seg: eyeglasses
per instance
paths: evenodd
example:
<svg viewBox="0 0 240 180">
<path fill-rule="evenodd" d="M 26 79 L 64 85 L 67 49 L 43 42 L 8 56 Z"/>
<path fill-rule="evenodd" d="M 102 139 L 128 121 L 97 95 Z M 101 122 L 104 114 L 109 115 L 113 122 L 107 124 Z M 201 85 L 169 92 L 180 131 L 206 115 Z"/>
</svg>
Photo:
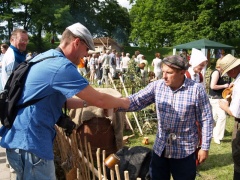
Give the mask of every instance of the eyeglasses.
<svg viewBox="0 0 240 180">
<path fill-rule="evenodd" d="M 89 47 L 84 40 L 80 39 L 81 43 L 82 41 L 83 43 L 87 48 L 87 50 L 88 52 L 90 48 Z"/>
<path fill-rule="evenodd" d="M 28 44 L 29 42 L 29 40 L 18 39 L 14 39 L 17 40 L 21 43 L 25 43 Z"/>
</svg>

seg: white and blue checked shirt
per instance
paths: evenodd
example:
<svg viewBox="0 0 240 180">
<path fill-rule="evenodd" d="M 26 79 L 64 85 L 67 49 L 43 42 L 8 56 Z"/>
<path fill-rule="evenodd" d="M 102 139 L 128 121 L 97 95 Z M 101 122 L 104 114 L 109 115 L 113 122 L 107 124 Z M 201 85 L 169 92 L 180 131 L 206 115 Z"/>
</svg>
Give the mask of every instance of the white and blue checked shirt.
<svg viewBox="0 0 240 180">
<path fill-rule="evenodd" d="M 213 120 L 210 103 L 204 88 L 199 84 L 190 79 L 186 78 L 183 84 L 179 89 L 174 91 L 168 86 L 166 86 L 163 80 L 154 81 L 145 88 L 134 94 L 128 97 L 130 100 L 130 107 L 126 111 L 138 111 L 155 102 L 158 121 L 158 129 L 155 142 L 153 148 L 155 153 L 160 156 L 165 148 L 165 152 L 164 156 L 168 158 L 173 158 L 177 159 L 184 158 L 192 154 L 195 150 L 198 144 L 198 135 L 196 123 L 196 120 L 198 120 L 202 129 L 202 144 L 201 149 L 205 150 L 209 150 L 212 136 L 213 124 Z M 168 138 L 174 134 L 174 138 Z"/>
</svg>

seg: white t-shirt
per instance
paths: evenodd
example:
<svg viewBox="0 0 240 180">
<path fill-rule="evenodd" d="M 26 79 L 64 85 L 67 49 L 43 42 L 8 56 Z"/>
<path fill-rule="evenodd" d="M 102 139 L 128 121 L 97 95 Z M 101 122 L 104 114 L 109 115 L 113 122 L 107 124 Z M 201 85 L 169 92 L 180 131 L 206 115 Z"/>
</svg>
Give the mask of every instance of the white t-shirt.
<svg viewBox="0 0 240 180">
<path fill-rule="evenodd" d="M 140 64 L 144 63 L 145 64 L 144 69 L 141 69 L 141 73 L 143 71 L 147 72 L 148 70 L 148 61 L 144 59 L 143 58 L 140 62 Z"/>
<path fill-rule="evenodd" d="M 161 72 L 161 68 L 160 65 L 162 61 L 160 58 L 155 58 L 154 60 L 153 58 L 152 65 L 154 68 L 154 73 L 156 74 L 160 72 Z"/>
<path fill-rule="evenodd" d="M 1 79 L 2 87 L 4 87 L 8 79 L 14 68 L 14 64 L 15 60 L 14 52 L 12 48 L 8 48 L 8 49 L 5 54 L 1 62 L 2 62 L 2 74 Z"/>
<path fill-rule="evenodd" d="M 239 73 L 234 82 L 234 85 L 232 93 L 232 99 L 229 109 L 230 107 L 231 112 L 235 118 L 240 118 L 240 73 Z"/>
<path fill-rule="evenodd" d="M 126 56 L 122 58 L 121 67 L 122 68 L 128 68 L 128 63 L 130 60 L 131 59 L 127 56 Z"/>
<path fill-rule="evenodd" d="M 138 64 L 140 64 L 141 59 L 142 61 L 142 56 L 144 55 L 140 54 L 136 57 L 135 62 Z"/>
</svg>

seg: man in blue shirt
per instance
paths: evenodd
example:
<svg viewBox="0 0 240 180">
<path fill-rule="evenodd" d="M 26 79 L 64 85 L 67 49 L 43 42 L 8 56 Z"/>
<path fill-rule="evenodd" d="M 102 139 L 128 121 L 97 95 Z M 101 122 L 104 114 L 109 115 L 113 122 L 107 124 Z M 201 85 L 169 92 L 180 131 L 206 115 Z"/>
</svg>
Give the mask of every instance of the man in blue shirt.
<svg viewBox="0 0 240 180">
<path fill-rule="evenodd" d="M 158 129 L 155 142 L 153 148 L 152 160 L 150 166 L 150 175 L 153 180 L 163 179 L 165 180 L 170 179 L 171 175 L 175 180 L 194 180 L 196 175 L 196 158 L 201 163 L 207 159 L 212 136 L 213 120 L 210 103 L 203 87 L 192 80 L 184 77 L 185 72 L 188 68 L 188 61 L 179 56 L 170 56 L 163 59 L 161 66 L 163 74 L 162 79 L 150 83 L 147 87 L 132 95 L 126 98 L 128 106 L 127 111 L 138 111 L 155 102 L 158 121 Z M 199 143 L 198 130 L 196 123 L 197 120 L 202 130 L 202 144 L 197 157 L 195 155 L 195 151 Z"/>
<path fill-rule="evenodd" d="M 21 98 L 17 104 L 21 104 L 32 99 L 42 99 L 34 104 L 19 110 L 15 120 L 11 129 L 1 128 L 0 133 L 2 137 L 0 145 L 7 149 L 7 156 L 10 164 L 15 170 L 17 175 L 17 179 L 32 180 L 45 179 L 56 180 L 53 156 L 53 143 L 56 133 L 54 127 L 62 113 L 62 107 L 66 101 L 69 109 L 86 107 L 88 105 L 93 105 L 104 109 L 121 107 L 126 108 L 124 99 L 114 97 L 97 91 L 89 85 L 86 79 L 83 78 L 77 70 L 76 64 L 79 64 L 80 59 L 87 55 L 88 49 L 95 50 L 91 34 L 86 27 L 79 23 L 76 23 L 66 28 L 62 35 L 61 41 L 59 47 L 40 54 L 30 61 L 35 61 L 49 56 L 49 58 L 32 66 L 27 77 Z M 80 98 L 71 98 L 75 95 Z"/>
</svg>

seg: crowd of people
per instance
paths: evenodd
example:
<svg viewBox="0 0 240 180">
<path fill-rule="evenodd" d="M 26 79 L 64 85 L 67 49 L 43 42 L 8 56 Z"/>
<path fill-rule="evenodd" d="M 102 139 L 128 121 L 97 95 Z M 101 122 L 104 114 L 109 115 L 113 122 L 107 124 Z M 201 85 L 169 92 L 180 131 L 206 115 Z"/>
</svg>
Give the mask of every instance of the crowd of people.
<svg viewBox="0 0 240 180">
<path fill-rule="evenodd" d="M 193 48 L 189 59 L 176 55 L 168 56 L 162 59 L 160 53 L 156 53 L 152 63 L 155 77 L 149 82 L 148 72 L 150 68 L 146 57 L 137 50 L 131 59 L 129 53 L 119 53 L 114 49 L 96 53 L 91 33 L 86 27 L 78 22 L 67 27 L 63 33 L 59 47 L 39 54 L 28 60 L 36 61 L 42 58 L 50 58 L 33 66 L 29 71 L 19 104 L 35 99 L 43 98 L 35 104 L 19 109 L 15 120 L 11 129 L 2 126 L 0 130 L 1 141 L 0 145 L 6 149 L 7 157 L 11 166 L 16 172 L 18 179 L 56 179 L 54 162 L 53 143 L 56 133 L 54 127 L 62 113 L 62 108 L 66 102 L 67 109 L 83 108 L 89 106 L 95 106 L 105 109 L 114 108 L 120 111 L 138 111 L 154 103 L 156 108 L 158 123 L 158 129 L 154 145 L 149 171 L 152 179 L 170 179 L 171 175 L 175 179 L 196 179 L 196 160 L 201 164 L 208 158 L 210 145 L 213 137 L 215 143 L 220 144 L 224 134 L 227 113 L 235 118 L 235 125 L 233 133 L 232 150 L 234 165 L 234 179 L 240 179 L 240 135 L 239 131 L 240 115 L 239 105 L 240 101 L 239 96 L 240 60 L 229 54 L 223 57 L 217 61 L 215 70 L 210 75 L 210 90 L 208 95 L 206 90 L 203 70 L 207 67 L 208 60 L 202 52 Z M 128 71 L 128 66 L 131 61 L 135 63 L 135 71 L 140 74 L 144 88 L 126 98 L 118 98 L 95 90 L 90 84 L 97 84 L 108 83 L 108 73 L 112 78 L 116 78 L 119 71 L 124 74 Z M 9 47 L 5 44 L 1 44 L 1 84 L 3 88 L 8 78 L 18 64 L 26 60 L 26 50 L 28 42 L 28 32 L 22 29 L 15 29 L 12 33 Z M 222 98 L 221 94 L 224 88 L 233 87 L 231 104 Z M 225 74 L 236 80 L 227 79 L 223 78 Z M 83 77 L 89 75 L 89 82 Z M 197 146 L 201 148 L 196 155 Z"/>
<path fill-rule="evenodd" d="M 161 79 L 161 70 L 160 66 L 161 62 L 160 53 L 155 53 L 155 57 L 152 61 L 151 65 L 154 70 L 152 71 L 150 70 L 151 68 L 148 63 L 148 60 L 146 60 L 144 55 L 140 54 L 140 52 L 136 50 L 135 54 L 130 57 L 130 53 L 121 52 L 121 54 L 114 49 L 111 50 L 104 50 L 100 52 L 94 51 L 90 51 L 87 56 L 80 59 L 80 63 L 78 65 L 78 69 L 79 73 L 85 77 L 89 77 L 90 84 L 96 84 L 100 85 L 109 83 L 108 73 L 110 73 L 111 78 L 118 79 L 119 74 L 123 75 L 129 72 L 129 64 L 133 64 L 136 73 L 141 77 L 142 81 L 142 85 L 145 86 L 151 81 Z"/>
</svg>

